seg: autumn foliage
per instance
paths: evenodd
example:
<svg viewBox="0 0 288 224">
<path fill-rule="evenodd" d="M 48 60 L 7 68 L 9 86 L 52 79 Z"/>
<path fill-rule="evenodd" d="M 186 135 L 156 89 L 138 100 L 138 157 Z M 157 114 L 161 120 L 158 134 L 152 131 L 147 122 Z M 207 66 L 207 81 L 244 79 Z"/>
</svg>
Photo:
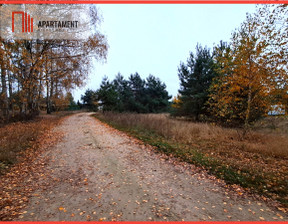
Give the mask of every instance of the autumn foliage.
<svg viewBox="0 0 288 224">
<path fill-rule="evenodd" d="M 4 122 L 12 119 L 16 116 L 20 115 L 25 118 L 27 116 L 38 114 L 40 110 L 46 109 L 47 113 L 51 113 L 57 106 L 61 106 L 65 100 L 66 93 L 75 88 L 83 85 L 88 76 L 90 70 L 90 66 L 93 59 L 100 61 L 106 59 L 108 44 L 105 36 L 99 32 L 95 31 L 93 26 L 93 32 L 85 39 L 76 40 L 46 39 L 41 38 L 28 40 L 0 39 L 0 74 L 1 78 L 0 87 L 0 122 Z M 100 23 L 100 18 L 97 13 L 97 9 L 91 6 L 90 12 L 94 12 L 91 16 L 91 21 L 94 20 L 94 23 Z"/>
<path fill-rule="evenodd" d="M 46 135 L 55 125 L 59 123 L 61 116 L 57 116 L 49 117 L 45 117 L 41 116 L 36 119 L 30 121 L 22 122 L 17 122 L 6 125 L 0 128 L 0 149 L 1 147 L 0 156 L 0 174 L 4 172 L 9 166 L 19 161 L 18 160 L 25 151 L 27 149 L 31 148 L 35 150 L 39 147 L 39 143 L 42 137 Z"/>
<path fill-rule="evenodd" d="M 11 220 L 18 216 L 18 212 L 25 207 L 29 199 L 33 192 L 40 189 L 45 184 L 39 180 L 45 178 L 45 168 L 48 158 L 44 156 L 45 150 L 55 144 L 62 137 L 61 133 L 52 132 L 52 128 L 61 122 L 64 112 L 55 116 L 42 116 L 33 121 L 12 123 L 0 128 L 0 190 L 0 221 Z"/>
<path fill-rule="evenodd" d="M 196 57 L 189 58 L 186 65 L 180 64 L 179 71 L 179 75 L 181 86 L 179 91 L 182 104 L 178 108 L 178 113 L 190 116 L 195 114 L 198 121 L 202 114 L 202 120 L 213 120 L 226 125 L 234 125 L 247 127 L 253 122 L 266 115 L 277 105 L 287 109 L 287 97 L 288 93 L 287 84 L 288 80 L 287 53 L 288 38 L 287 35 L 287 27 L 282 26 L 287 22 L 287 5 L 278 5 L 276 6 L 267 6 L 259 7 L 255 14 L 247 14 L 246 19 L 233 33 L 229 43 L 220 42 L 220 45 L 214 47 L 212 55 L 204 64 L 203 57 L 197 44 L 197 50 Z"/>
</svg>

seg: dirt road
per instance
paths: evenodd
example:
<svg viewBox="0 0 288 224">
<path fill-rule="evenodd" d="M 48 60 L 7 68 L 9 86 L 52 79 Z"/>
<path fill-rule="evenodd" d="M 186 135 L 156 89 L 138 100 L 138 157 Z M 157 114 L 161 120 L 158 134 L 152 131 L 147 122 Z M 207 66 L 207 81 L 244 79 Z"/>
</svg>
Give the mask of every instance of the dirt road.
<svg viewBox="0 0 288 224">
<path fill-rule="evenodd" d="M 69 221 L 104 220 L 109 221 L 113 220 L 122 221 L 182 221 L 193 221 L 206 220 L 210 221 L 263 220 L 288 220 L 284 214 L 262 203 L 251 198 L 235 197 L 236 193 L 228 192 L 218 183 L 217 179 L 207 175 L 195 167 L 173 164 L 173 160 L 167 160 L 162 156 L 153 152 L 151 148 L 138 144 L 135 140 L 120 132 L 113 129 L 93 118 L 86 112 L 68 117 L 56 130 L 64 132 L 64 139 L 48 151 L 45 156 L 50 156 L 50 161 L 45 171 L 49 177 L 42 181 L 51 181 L 49 186 L 34 193 L 27 207 L 21 213 L 17 220 L 26 221 Z"/>
</svg>

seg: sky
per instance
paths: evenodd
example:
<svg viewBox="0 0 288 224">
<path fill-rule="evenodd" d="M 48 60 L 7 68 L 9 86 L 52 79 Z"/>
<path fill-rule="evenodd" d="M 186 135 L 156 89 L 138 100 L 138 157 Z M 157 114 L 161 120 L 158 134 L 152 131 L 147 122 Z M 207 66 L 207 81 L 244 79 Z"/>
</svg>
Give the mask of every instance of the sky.
<svg viewBox="0 0 288 224">
<path fill-rule="evenodd" d="M 235 4 L 178 4 L 151 4 L 141 5 L 137 4 L 131 5 L 124 4 L 112 5 L 108 4 L 106 5 L 97 5 L 98 10 L 100 10 L 103 20 L 99 28 L 102 33 L 106 35 L 109 45 L 107 61 L 104 63 L 95 62 L 92 67 L 90 75 L 84 87 L 73 91 L 74 99 L 78 101 L 88 88 L 94 90 L 98 89 L 104 76 L 106 76 L 112 81 L 119 71 L 126 78 L 137 71 L 142 78 L 146 78 L 151 74 L 157 77 L 166 84 L 168 93 L 172 96 L 176 96 L 180 87 L 178 75 L 178 67 L 181 62 L 186 62 L 190 51 L 195 52 L 195 48 L 198 43 L 211 49 L 221 41 L 229 41 L 232 33 L 245 19 L 247 12 L 252 13 L 255 11 L 255 5 L 251 4 L 243 4 L 239 5 Z"/>
</svg>

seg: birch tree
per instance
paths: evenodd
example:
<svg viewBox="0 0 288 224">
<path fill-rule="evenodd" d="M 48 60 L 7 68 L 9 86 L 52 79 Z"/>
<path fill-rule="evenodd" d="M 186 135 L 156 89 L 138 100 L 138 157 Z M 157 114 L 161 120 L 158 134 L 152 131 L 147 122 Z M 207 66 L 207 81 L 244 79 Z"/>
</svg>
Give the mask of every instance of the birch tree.
<svg viewBox="0 0 288 224">
<path fill-rule="evenodd" d="M 219 70 L 220 76 L 214 80 L 214 82 L 210 88 L 211 93 L 209 102 L 214 114 L 221 119 L 223 119 L 228 122 L 244 123 L 244 127 L 248 127 L 249 123 L 260 117 L 267 110 L 269 99 L 269 93 L 273 87 L 271 81 L 272 72 L 268 66 L 265 53 L 267 49 L 267 44 L 260 39 L 257 20 L 250 15 L 247 15 L 246 21 L 242 23 L 239 29 L 235 31 L 231 39 L 230 48 L 226 49 L 222 53 L 220 48 L 216 49 L 219 53 L 217 59 L 218 63 L 220 63 Z"/>
</svg>

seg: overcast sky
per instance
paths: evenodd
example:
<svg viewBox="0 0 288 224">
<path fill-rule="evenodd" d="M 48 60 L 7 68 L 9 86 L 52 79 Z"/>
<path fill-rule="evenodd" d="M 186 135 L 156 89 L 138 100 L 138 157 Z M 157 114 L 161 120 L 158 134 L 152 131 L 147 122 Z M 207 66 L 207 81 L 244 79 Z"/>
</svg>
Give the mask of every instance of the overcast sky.
<svg viewBox="0 0 288 224">
<path fill-rule="evenodd" d="M 190 51 L 195 52 L 195 48 L 198 43 L 211 49 L 221 41 L 229 41 L 231 34 L 245 19 L 246 13 L 255 11 L 255 5 L 251 4 L 244 4 L 240 5 L 234 4 L 225 5 L 221 4 L 205 5 L 190 4 L 178 5 L 173 4 L 147 5 L 107 5 L 97 5 L 102 15 L 103 19 L 100 29 L 107 37 L 109 46 L 107 62 L 104 64 L 96 63 L 92 71 L 85 87 L 74 91 L 74 97 L 77 101 L 87 88 L 95 90 L 98 89 L 102 79 L 106 74 L 111 81 L 119 71 L 127 79 L 131 73 L 138 72 L 142 78 L 146 78 L 150 74 L 160 78 L 162 82 L 166 84 L 169 94 L 173 96 L 177 95 L 179 84 L 177 69 L 181 61 L 186 62 Z"/>
</svg>

